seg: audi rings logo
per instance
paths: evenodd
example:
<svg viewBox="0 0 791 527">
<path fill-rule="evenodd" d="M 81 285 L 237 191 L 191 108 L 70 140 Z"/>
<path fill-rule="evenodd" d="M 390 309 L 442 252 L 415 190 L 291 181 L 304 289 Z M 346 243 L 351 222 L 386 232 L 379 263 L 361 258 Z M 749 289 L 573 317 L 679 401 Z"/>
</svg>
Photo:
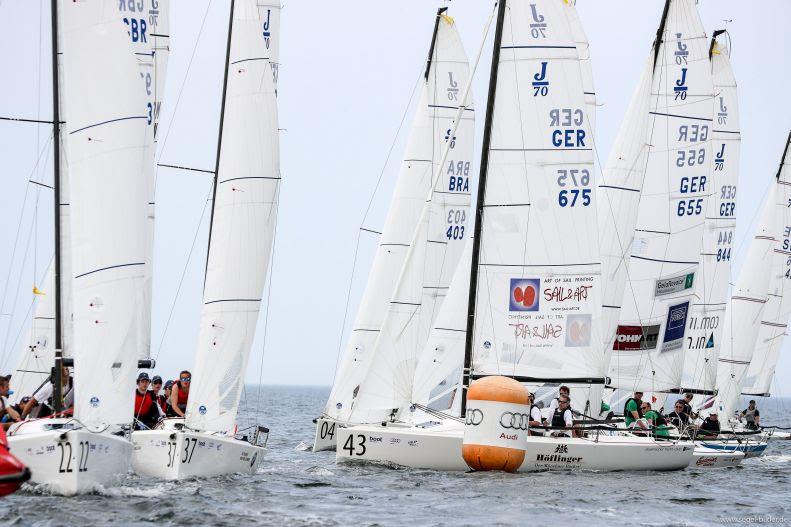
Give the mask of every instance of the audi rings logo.
<svg viewBox="0 0 791 527">
<path fill-rule="evenodd" d="M 476 409 L 466 409 L 466 415 L 465 424 L 468 425 L 476 426 L 481 424 L 483 420 L 483 413 L 480 409 L 474 408 Z"/>
<path fill-rule="evenodd" d="M 527 430 L 529 423 L 529 415 L 524 413 L 520 413 L 504 412 L 501 416 L 500 423 L 503 428 L 512 429 Z"/>
</svg>

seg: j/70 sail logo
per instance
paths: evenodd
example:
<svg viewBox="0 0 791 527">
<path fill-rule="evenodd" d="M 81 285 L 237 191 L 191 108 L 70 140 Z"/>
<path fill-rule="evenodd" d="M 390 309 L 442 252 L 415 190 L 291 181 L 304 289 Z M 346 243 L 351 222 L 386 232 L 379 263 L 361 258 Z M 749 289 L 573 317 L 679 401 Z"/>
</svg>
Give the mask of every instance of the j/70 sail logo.
<svg viewBox="0 0 791 527">
<path fill-rule="evenodd" d="M 263 24 L 263 36 L 265 41 L 266 49 L 270 49 L 271 27 L 271 9 L 267 9 L 266 18 Z"/>
<path fill-rule="evenodd" d="M 539 311 L 539 303 L 540 279 L 531 279 L 518 278 L 510 280 L 510 290 L 509 311 Z"/>
</svg>

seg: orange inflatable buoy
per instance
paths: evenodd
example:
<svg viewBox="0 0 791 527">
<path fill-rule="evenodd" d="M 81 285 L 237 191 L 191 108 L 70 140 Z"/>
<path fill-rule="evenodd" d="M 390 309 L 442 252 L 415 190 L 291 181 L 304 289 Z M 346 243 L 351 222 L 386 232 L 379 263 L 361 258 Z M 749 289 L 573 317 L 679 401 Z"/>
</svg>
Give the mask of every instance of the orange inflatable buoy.
<svg viewBox="0 0 791 527">
<path fill-rule="evenodd" d="M 465 430 L 462 449 L 463 458 L 470 468 L 477 471 L 497 471 L 516 472 L 524 461 L 529 420 L 528 390 L 516 380 L 500 376 L 490 376 L 475 381 L 470 385 L 467 395 L 467 408 L 465 418 Z"/>
</svg>

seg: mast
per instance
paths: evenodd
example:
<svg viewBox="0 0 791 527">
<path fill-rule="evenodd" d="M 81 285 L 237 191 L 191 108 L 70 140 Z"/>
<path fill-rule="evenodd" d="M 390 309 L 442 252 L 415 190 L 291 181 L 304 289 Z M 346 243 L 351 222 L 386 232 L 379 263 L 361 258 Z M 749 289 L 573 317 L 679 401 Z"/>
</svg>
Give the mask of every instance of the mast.
<svg viewBox="0 0 791 527">
<path fill-rule="evenodd" d="M 60 117 L 58 43 L 58 17 L 57 0 L 51 0 L 51 33 L 53 100 L 53 159 L 54 175 L 53 180 L 54 202 L 54 234 L 55 238 L 54 259 L 54 281 L 55 289 L 54 293 L 55 313 L 55 361 L 52 375 L 53 391 L 53 409 L 55 414 L 62 412 L 62 368 L 63 364 L 62 333 L 61 278 L 61 231 L 60 208 L 61 204 L 60 183 L 61 162 L 60 143 Z"/>
<path fill-rule="evenodd" d="M 234 13 L 234 7 L 235 1 L 231 0 L 229 17 L 227 43 L 224 71 L 224 75 L 219 122 L 216 160 L 214 174 L 214 178 L 212 196 L 212 200 L 207 251 L 206 267 L 204 275 L 204 288 L 205 286 L 205 278 L 208 267 L 208 248 L 210 250 L 218 182 L 221 150 L 226 103 L 231 47 Z"/>
<path fill-rule="evenodd" d="M 477 197 L 475 222 L 473 235 L 468 306 L 462 388 L 469 386 L 471 374 L 473 343 L 473 336 L 475 321 L 475 311 L 478 276 L 478 265 L 480 253 L 483 208 L 485 196 L 486 180 L 491 139 L 491 128 L 495 99 L 505 12 L 506 8 L 506 0 L 500 0 L 493 49 L 489 88 L 484 126 L 484 131 Z M 464 394 L 461 403 L 461 415 L 464 416 L 466 412 L 466 394 Z"/>
<path fill-rule="evenodd" d="M 672 0 L 666 0 L 666 1 L 654 44 L 654 69 L 658 59 L 661 46 L 663 39 L 667 19 L 669 11 L 670 4 Z"/>
<path fill-rule="evenodd" d="M 438 33 L 440 19 L 445 12 L 447 11 L 448 7 L 442 7 L 438 9 L 435 21 L 435 24 L 431 41 L 424 78 L 427 82 L 429 80 L 429 76 L 430 70 L 432 64 L 435 46 Z"/>
<path fill-rule="evenodd" d="M 789 152 L 789 145 L 791 145 L 791 131 L 790 131 L 787 139 L 785 148 L 781 160 L 778 170 L 775 177 L 778 183 Z"/>
</svg>

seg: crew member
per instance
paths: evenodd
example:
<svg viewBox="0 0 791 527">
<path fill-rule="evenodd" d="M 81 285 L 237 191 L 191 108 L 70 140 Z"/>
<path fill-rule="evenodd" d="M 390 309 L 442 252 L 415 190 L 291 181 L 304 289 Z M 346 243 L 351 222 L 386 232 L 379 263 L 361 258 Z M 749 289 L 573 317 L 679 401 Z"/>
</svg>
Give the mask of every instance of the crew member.
<svg viewBox="0 0 791 527">
<path fill-rule="evenodd" d="M 674 409 L 667 417 L 668 422 L 679 429 L 680 431 L 689 426 L 689 415 L 685 411 L 684 400 L 678 400 L 674 405 Z"/>
<path fill-rule="evenodd" d="M 21 420 L 21 417 L 17 410 L 12 406 L 8 404 L 7 397 L 14 393 L 10 389 L 10 375 L 6 376 L 0 377 L 0 421 L 3 425 L 4 430 L 9 428 L 12 422 L 17 422 Z"/>
<path fill-rule="evenodd" d="M 558 399 L 558 406 L 554 411 L 552 415 L 551 426 L 554 428 L 567 428 L 570 430 L 554 430 L 551 435 L 555 437 L 562 436 L 571 436 L 571 429 L 573 426 L 573 417 L 570 408 L 570 398 L 566 395 L 561 395 Z"/>
<path fill-rule="evenodd" d="M 558 408 L 559 404 L 559 399 L 565 395 L 570 401 L 570 391 L 569 386 L 563 385 L 559 387 L 559 395 L 550 402 L 549 408 L 550 416 L 553 411 Z"/>
<path fill-rule="evenodd" d="M 712 412 L 702 423 L 699 428 L 698 435 L 707 438 L 714 438 L 718 436 L 720 431 L 720 424 L 718 420 L 718 415 L 716 412 Z"/>
<path fill-rule="evenodd" d="M 158 398 L 160 406 L 165 416 L 172 416 L 173 413 L 170 407 L 170 399 L 172 391 L 172 387 L 175 382 L 169 379 L 164 386 L 164 395 L 159 395 Z"/>
<path fill-rule="evenodd" d="M 152 429 L 161 418 L 159 407 L 154 393 L 148 390 L 150 383 L 149 377 L 147 373 L 143 372 L 138 375 L 137 382 L 137 387 L 135 391 L 135 403 L 134 412 L 135 424 L 137 429 Z"/>
<path fill-rule="evenodd" d="M 760 426 L 760 415 L 759 411 L 756 406 L 756 400 L 750 400 L 749 403 L 748 408 L 742 411 L 741 415 L 746 421 L 746 427 L 751 430 L 758 430 Z"/>
<path fill-rule="evenodd" d="M 667 422 L 661 414 L 653 410 L 650 402 L 642 402 L 641 409 L 644 419 L 649 426 L 653 428 L 654 432 L 657 437 L 669 437 L 669 434 L 667 430 Z"/>
<path fill-rule="evenodd" d="M 642 406 L 642 400 L 643 392 L 635 391 L 633 397 L 628 398 L 624 406 L 623 414 L 625 420 L 625 424 L 627 428 L 638 426 L 643 429 L 647 429 L 647 425 L 643 419 Z"/>
<path fill-rule="evenodd" d="M 180 417 L 184 417 L 187 405 L 189 390 L 191 379 L 191 373 L 186 370 L 180 372 L 178 381 L 173 384 L 170 399 L 170 405 L 174 416 Z"/>
<path fill-rule="evenodd" d="M 37 418 L 46 417 L 52 415 L 54 406 L 52 399 L 53 395 L 53 382 L 45 382 L 30 398 L 23 408 L 21 418 L 24 419 L 29 415 Z M 68 368 L 64 366 L 62 370 L 62 390 L 64 414 L 70 414 L 73 410 L 74 399 L 73 380 L 69 373 Z"/>
<path fill-rule="evenodd" d="M 536 428 L 541 427 L 546 425 L 546 419 L 542 415 L 541 410 L 538 406 L 534 404 L 534 393 L 529 393 L 528 397 L 530 406 L 529 435 L 535 435 L 540 436 L 544 433 L 533 429 Z"/>
</svg>

